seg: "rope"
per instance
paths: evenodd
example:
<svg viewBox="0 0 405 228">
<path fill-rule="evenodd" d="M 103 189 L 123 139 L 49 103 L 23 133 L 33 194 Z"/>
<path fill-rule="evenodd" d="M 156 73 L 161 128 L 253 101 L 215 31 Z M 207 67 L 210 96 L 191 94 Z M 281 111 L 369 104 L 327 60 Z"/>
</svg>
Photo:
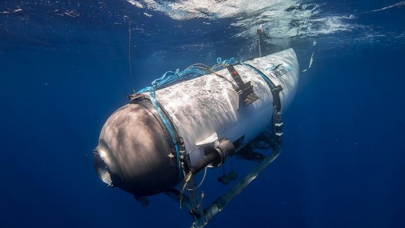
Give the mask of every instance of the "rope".
<svg viewBox="0 0 405 228">
<path fill-rule="evenodd" d="M 207 171 L 207 167 L 206 166 L 203 177 L 199 185 L 194 188 L 190 188 L 190 189 L 186 187 L 186 188 L 188 191 L 192 191 L 198 189 L 200 186 L 201 188 L 201 186 L 205 179 Z"/>
<path fill-rule="evenodd" d="M 128 35 L 128 60 L 129 68 L 129 72 L 133 93 L 135 93 L 133 77 L 132 69 L 131 58 L 131 39 L 132 35 L 131 24 L 131 20 L 129 20 L 128 27 L 129 27 L 128 30 L 129 34 Z"/>
</svg>

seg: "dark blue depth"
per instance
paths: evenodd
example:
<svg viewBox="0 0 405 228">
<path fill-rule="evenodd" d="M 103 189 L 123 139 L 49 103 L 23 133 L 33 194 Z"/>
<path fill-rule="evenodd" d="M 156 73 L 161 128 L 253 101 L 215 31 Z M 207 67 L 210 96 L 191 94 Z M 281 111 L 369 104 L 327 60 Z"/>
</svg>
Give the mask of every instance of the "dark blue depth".
<svg viewBox="0 0 405 228">
<path fill-rule="evenodd" d="M 194 63 L 215 64 L 218 56 L 227 59 L 235 55 L 246 59 L 257 56 L 256 49 L 249 50 L 252 40 L 231 36 L 237 29 L 228 26 L 230 19 L 215 21 L 199 36 L 193 36 L 192 29 L 202 25 L 207 20 L 176 21 L 158 13 L 148 21 L 140 11 L 131 11 L 126 1 L 106 1 L 105 7 L 91 12 L 96 16 L 77 22 L 75 18 L 51 19 L 44 13 L 54 9 L 38 6 L 28 13 L 32 19 L 23 24 L 15 18 L 0 14 L 0 228 L 42 227 L 49 228 L 96 227 L 100 228 L 153 227 L 189 227 L 192 221 L 186 210 L 179 209 L 177 204 L 163 195 L 150 198 L 150 206 L 144 209 L 131 196 L 117 189 L 110 189 L 97 178 L 93 169 L 92 151 L 97 144 L 99 133 L 105 121 L 112 112 L 128 102 L 126 95 L 132 93 L 128 62 L 128 24 L 117 25 L 109 21 L 107 11 L 128 15 L 137 23 L 145 23 L 150 32 L 158 35 L 149 37 L 133 30 L 131 60 L 136 90 L 149 86 L 151 82 L 168 71 L 182 70 Z M 293 39 L 291 45 L 297 52 L 301 69 L 307 68 L 311 52 L 315 50 L 313 66 L 306 73 L 302 73 L 296 96 L 291 105 L 283 115 L 284 127 L 284 147 L 281 156 L 206 227 L 339 228 L 343 227 L 400 228 L 405 227 L 405 79 L 405 48 L 403 39 L 378 38 L 375 42 L 330 48 L 326 44 L 331 38 L 326 35 L 299 41 Z M 358 23 L 377 24 L 392 32 L 404 33 L 404 6 L 372 16 L 359 17 Z M 222 186 L 216 180 L 218 174 L 208 173 L 204 188 L 221 191 Z M 354 7 L 361 11 L 380 8 L 397 2 L 381 1 L 375 7 L 350 3 L 347 8 Z M 334 35 L 340 40 L 355 39 L 359 34 L 342 32 Z M 184 44 L 205 44 L 211 44 L 199 50 L 179 48 Z M 282 48 L 269 45 L 262 52 L 269 54 Z M 206 196 L 207 204 L 216 197 Z M 8 6 L 0 4 L 0 11 L 6 10 Z M 311 46 L 313 40 L 317 41 L 316 49 Z M 386 18 L 380 23 L 377 18 Z"/>
</svg>

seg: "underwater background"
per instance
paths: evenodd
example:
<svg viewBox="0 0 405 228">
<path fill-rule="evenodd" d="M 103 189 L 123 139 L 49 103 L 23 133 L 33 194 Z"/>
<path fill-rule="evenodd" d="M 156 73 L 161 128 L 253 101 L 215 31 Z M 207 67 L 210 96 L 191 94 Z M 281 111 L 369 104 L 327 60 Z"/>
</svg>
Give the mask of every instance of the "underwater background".
<svg viewBox="0 0 405 228">
<path fill-rule="evenodd" d="M 258 56 L 257 28 L 262 28 L 262 54 L 266 55 L 289 48 L 296 50 L 301 71 L 297 94 L 284 114 L 284 152 L 227 207 L 213 219 L 207 227 L 306 227 L 310 228 L 375 227 L 404 228 L 405 222 L 405 1 L 379 0 L 308 0 L 232 0 L 200 1 L 116 0 L 61 0 L 55 1 L 33 0 L 0 0 L 0 228 L 29 227 L 189 227 L 193 221 L 186 210 L 180 210 L 177 203 L 163 195 L 150 197 L 150 205 L 144 209 L 131 195 L 117 189 L 108 188 L 96 175 L 93 168 L 93 149 L 97 146 L 99 133 L 105 121 L 112 112 L 128 102 L 125 95 L 132 93 L 131 70 L 135 91 L 145 87 L 169 70 L 183 69 L 194 63 L 215 64 L 217 57 L 246 60 Z M 207 179 L 202 188 L 207 191 L 204 203 L 211 203 L 225 187 L 216 181 L 218 174 L 207 172 Z"/>
</svg>

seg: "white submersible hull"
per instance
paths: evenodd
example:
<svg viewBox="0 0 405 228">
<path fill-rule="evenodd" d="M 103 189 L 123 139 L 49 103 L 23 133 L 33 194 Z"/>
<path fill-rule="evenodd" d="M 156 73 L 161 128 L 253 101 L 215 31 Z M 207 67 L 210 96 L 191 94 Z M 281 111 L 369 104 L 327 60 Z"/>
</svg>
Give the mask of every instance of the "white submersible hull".
<svg viewBox="0 0 405 228">
<path fill-rule="evenodd" d="M 245 142 L 250 142 L 269 126 L 273 113 L 273 98 L 271 90 L 269 86 L 258 74 L 255 70 L 247 66 L 241 65 L 233 66 L 245 82 L 251 82 L 254 92 L 260 98 L 245 107 L 242 101 L 235 90 L 232 77 L 226 69 L 215 72 L 229 80 L 225 80 L 215 74 L 210 74 L 191 80 L 179 83 L 169 87 L 156 91 L 156 98 L 167 112 L 177 129 L 179 133 L 183 138 L 186 146 L 186 150 L 190 153 L 192 165 L 199 160 L 203 155 L 203 151 L 199 150 L 197 144 L 215 133 L 221 138 L 224 137 L 229 139 L 233 142 L 243 136 Z M 280 94 L 283 110 L 287 107 L 295 94 L 299 71 L 297 59 L 293 49 L 289 49 L 284 51 L 271 55 L 244 62 L 253 66 L 268 76 L 276 86 L 281 85 L 283 89 Z M 280 76 L 275 75 L 282 70 L 288 72 Z"/>
<path fill-rule="evenodd" d="M 182 184 L 192 183 L 192 176 L 207 166 L 217 167 L 224 163 L 229 156 L 240 156 L 239 152 L 247 145 L 262 136 L 270 127 L 278 138 L 282 136 L 280 115 L 290 103 L 295 93 L 299 76 L 299 68 L 297 58 L 292 48 L 284 51 L 237 64 L 223 63 L 222 69 L 205 69 L 206 74 L 186 80 L 179 76 L 179 80 L 162 87 L 158 83 L 131 96 L 130 103 L 117 110 L 108 118 L 101 132 L 98 145 L 94 152 L 94 165 L 97 173 L 102 180 L 111 187 L 118 187 L 132 194 L 139 200 L 143 197 L 171 191 L 177 188 L 183 194 Z M 190 209 L 197 215 L 203 212 L 191 203 Z"/>
</svg>

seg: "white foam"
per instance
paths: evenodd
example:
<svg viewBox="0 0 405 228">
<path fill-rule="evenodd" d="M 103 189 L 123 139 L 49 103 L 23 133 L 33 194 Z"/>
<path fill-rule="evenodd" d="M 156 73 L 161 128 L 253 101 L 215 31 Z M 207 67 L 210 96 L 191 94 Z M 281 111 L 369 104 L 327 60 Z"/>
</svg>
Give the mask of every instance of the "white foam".
<svg viewBox="0 0 405 228">
<path fill-rule="evenodd" d="M 0 14 L 4 14 L 17 13 L 23 11 L 23 9 L 19 8 L 17 8 L 17 9 L 5 11 L 0 11 Z"/>
<path fill-rule="evenodd" d="M 212 20 L 231 18 L 235 19 L 231 26 L 239 27 L 241 32 L 233 36 L 249 38 L 256 36 L 256 29 L 261 25 L 263 31 L 270 42 L 275 43 L 277 39 L 286 38 L 312 36 L 327 34 L 332 34 L 338 32 L 351 31 L 353 27 L 347 20 L 355 19 L 353 15 L 319 17 L 321 4 L 303 4 L 298 0 L 258 0 L 254 1 L 248 0 L 181 0 L 173 1 L 141 0 L 142 4 L 133 0 L 127 0 L 136 6 L 141 5 L 150 10 L 162 12 L 173 19 L 178 20 L 186 20 L 196 18 L 204 18 Z"/>
<path fill-rule="evenodd" d="M 261 10 L 265 9 L 271 6 L 283 5 L 288 7 L 299 1 L 296 0 L 258 0 L 254 1 L 246 0 L 224 0 L 220 1 L 216 0 L 181 0 L 165 2 L 167 1 L 143 0 L 143 2 L 147 9 L 159 11 L 176 20 L 185 20 L 195 18 L 202 18 L 215 19 L 233 17 L 243 14 L 254 14 Z M 127 0 L 132 4 L 137 1 L 131 0 Z"/>
<path fill-rule="evenodd" d="M 401 6 L 405 6 L 405 1 L 401 1 L 403 2 L 399 2 L 385 7 L 378 9 L 370 11 L 371 12 L 376 12 L 385 10 Z"/>
<path fill-rule="evenodd" d="M 133 0 L 127 0 L 129 3 L 139 8 L 144 8 L 144 7 L 140 2 Z"/>
<path fill-rule="evenodd" d="M 359 12 L 348 12 L 335 6 L 331 3 L 314 3 L 314 1 L 290 0 L 174 0 L 126 0 L 132 2 L 137 2 L 138 4 L 130 3 L 140 8 L 144 8 L 151 11 L 157 11 L 162 13 L 175 20 L 186 20 L 198 18 L 207 19 L 203 23 L 209 25 L 212 21 L 224 19 L 231 19 L 229 26 L 237 28 L 236 33 L 232 34 L 233 37 L 240 37 L 251 40 L 250 50 L 257 49 L 257 29 L 261 26 L 262 34 L 262 38 L 266 43 L 274 45 L 281 48 L 287 48 L 291 46 L 291 40 L 295 43 L 307 40 L 318 39 L 322 39 L 322 49 L 338 48 L 353 45 L 377 42 L 381 39 L 380 35 L 387 33 L 373 25 L 365 25 L 359 24 L 357 17 L 361 17 L 364 13 L 371 13 L 398 8 L 405 6 L 405 1 L 401 1 L 387 6 L 363 13 Z M 399 42 L 403 41 L 404 35 L 396 33 L 390 36 Z M 343 34 L 346 36 L 339 39 L 332 34 Z"/>
</svg>

